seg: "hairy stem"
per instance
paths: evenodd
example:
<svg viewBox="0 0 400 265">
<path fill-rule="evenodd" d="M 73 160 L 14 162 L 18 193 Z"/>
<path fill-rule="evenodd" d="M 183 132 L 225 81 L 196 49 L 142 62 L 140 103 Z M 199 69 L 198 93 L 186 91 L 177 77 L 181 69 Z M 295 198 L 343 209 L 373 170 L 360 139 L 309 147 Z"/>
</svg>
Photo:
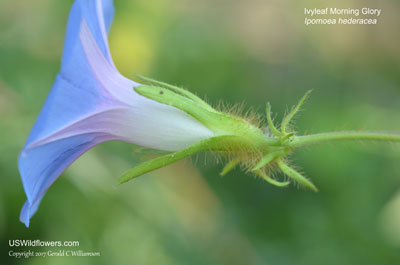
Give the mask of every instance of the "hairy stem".
<svg viewBox="0 0 400 265">
<path fill-rule="evenodd" d="M 347 131 L 342 132 L 332 132 L 315 134 L 311 135 L 301 136 L 296 136 L 289 144 L 288 142 L 288 147 L 294 148 L 309 145 L 332 141 L 355 140 L 381 141 L 392 142 L 400 142 L 400 134 L 396 134 L 381 132 L 367 132 Z"/>
</svg>

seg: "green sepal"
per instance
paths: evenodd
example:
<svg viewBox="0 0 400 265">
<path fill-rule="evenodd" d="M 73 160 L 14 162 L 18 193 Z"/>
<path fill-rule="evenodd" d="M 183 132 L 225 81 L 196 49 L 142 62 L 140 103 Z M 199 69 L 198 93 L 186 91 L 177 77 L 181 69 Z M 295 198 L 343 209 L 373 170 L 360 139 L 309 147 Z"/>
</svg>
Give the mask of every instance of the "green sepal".
<svg viewBox="0 0 400 265">
<path fill-rule="evenodd" d="M 251 169 L 252 171 L 256 171 L 262 168 L 276 159 L 285 155 L 286 153 L 287 152 L 279 151 L 274 151 L 276 152 L 271 152 L 264 155 L 262 159 L 257 163 L 255 167 Z"/>
<path fill-rule="evenodd" d="M 118 182 L 120 184 L 124 183 L 132 179 L 140 176 L 144 174 L 168 165 L 183 159 L 197 153 L 204 151 L 219 151 L 225 148 L 227 144 L 231 142 L 236 140 L 237 136 L 218 136 L 205 139 L 194 144 L 184 149 L 144 162 L 133 168 L 124 173 L 121 177 Z"/>
<path fill-rule="evenodd" d="M 220 115 L 214 112 L 215 111 L 211 112 L 201 106 L 196 102 L 191 99 L 180 94 L 163 87 L 143 85 L 133 88 L 137 93 L 148 98 L 161 103 L 172 106 L 181 110 L 185 112 L 201 122 L 206 122 L 212 119 L 218 119 Z"/>
<path fill-rule="evenodd" d="M 276 144 L 276 139 L 265 136 L 260 129 L 252 125 L 243 119 L 226 114 L 215 110 L 211 111 L 207 108 L 189 98 L 164 87 L 150 86 L 144 85 L 142 86 L 134 87 L 134 89 L 138 94 L 163 104 L 169 105 L 181 110 L 190 115 L 212 131 L 216 135 L 233 135 L 240 136 L 253 144 L 268 144 L 272 143 Z"/>
<path fill-rule="evenodd" d="M 266 112 L 267 116 L 267 120 L 269 127 L 269 128 L 274 135 L 278 137 L 281 136 L 282 133 L 276 128 L 273 122 L 273 120 L 271 116 L 271 106 L 269 102 L 267 103 Z"/>
<path fill-rule="evenodd" d="M 310 94 L 311 94 L 312 90 L 310 90 L 305 93 L 305 94 L 300 100 L 296 106 L 283 118 L 281 125 L 281 132 L 284 136 L 285 135 L 287 134 L 286 129 L 290 122 L 293 118 L 298 112 Z"/>
<path fill-rule="evenodd" d="M 236 158 L 237 159 L 234 159 L 228 162 L 224 167 L 220 173 L 220 176 L 224 176 L 237 166 L 237 164 L 241 163 L 240 162 L 240 159 Z"/>
<path fill-rule="evenodd" d="M 256 170 L 254 173 L 256 174 L 269 183 L 275 186 L 281 187 L 285 187 L 291 183 L 289 181 L 281 182 L 274 179 L 265 174 L 264 172 L 260 170 Z"/>
<path fill-rule="evenodd" d="M 318 192 L 318 190 L 314 184 L 309 180 L 298 172 L 286 164 L 280 159 L 278 159 L 277 162 L 278 166 L 284 174 L 296 181 L 298 183 L 316 192 Z"/>
<path fill-rule="evenodd" d="M 160 81 L 146 77 L 143 76 L 138 74 L 135 74 L 135 76 L 144 81 L 148 82 L 152 84 L 156 84 L 158 86 L 166 88 L 170 90 L 178 93 L 192 100 L 209 111 L 214 112 L 216 112 L 214 108 L 213 108 L 207 103 L 203 100 L 189 91 L 185 89 Z"/>
</svg>

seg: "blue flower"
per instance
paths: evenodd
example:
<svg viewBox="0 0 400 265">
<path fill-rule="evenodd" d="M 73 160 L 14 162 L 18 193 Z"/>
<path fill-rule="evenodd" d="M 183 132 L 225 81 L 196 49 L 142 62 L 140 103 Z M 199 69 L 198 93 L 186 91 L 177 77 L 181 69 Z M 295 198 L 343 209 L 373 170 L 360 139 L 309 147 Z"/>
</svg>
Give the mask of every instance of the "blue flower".
<svg viewBox="0 0 400 265">
<path fill-rule="evenodd" d="M 116 68 L 112 60 L 107 41 L 107 33 L 111 25 L 114 10 L 112 0 L 75 0 L 69 16 L 60 71 L 38 118 L 19 157 L 19 169 L 27 199 L 21 211 L 20 219 L 28 227 L 31 216 L 36 212 L 43 197 L 49 187 L 73 161 L 95 145 L 109 140 L 120 140 L 151 148 L 172 151 L 179 150 L 215 134 L 188 114 L 176 108 L 150 100 L 136 93 L 133 88 L 141 85 L 122 76 Z"/>
</svg>

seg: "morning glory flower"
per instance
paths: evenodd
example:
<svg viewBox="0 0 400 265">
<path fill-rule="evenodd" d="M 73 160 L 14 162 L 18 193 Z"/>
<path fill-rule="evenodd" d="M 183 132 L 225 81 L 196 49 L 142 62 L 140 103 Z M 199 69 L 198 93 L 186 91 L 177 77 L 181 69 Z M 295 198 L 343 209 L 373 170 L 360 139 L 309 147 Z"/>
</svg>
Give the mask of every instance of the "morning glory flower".
<svg viewBox="0 0 400 265">
<path fill-rule="evenodd" d="M 278 170 L 285 174 L 289 179 L 317 192 L 316 186 L 296 170 L 289 166 L 286 157 L 295 150 L 300 147 L 322 142 L 344 140 L 366 140 L 400 142 L 400 134 L 369 132 L 336 132 L 299 136 L 292 130 L 291 121 L 298 112 L 308 96 L 308 91 L 299 102 L 283 119 L 279 127 L 275 127 L 271 115 L 271 109 L 269 103 L 266 110 L 267 127 L 249 117 L 242 117 L 237 113 L 217 111 L 201 99 L 188 91 L 165 83 L 141 77 L 143 81 L 153 85 L 139 84 L 122 76 L 116 68 L 112 60 L 107 41 L 107 33 L 113 17 L 113 0 L 76 0 L 72 7 L 68 22 L 61 67 L 51 91 L 19 157 L 19 169 L 27 198 L 20 215 L 20 220 L 28 227 L 31 216 L 36 212 L 43 197 L 50 186 L 72 162 L 92 147 L 105 141 L 118 140 L 160 150 L 170 151 L 170 153 L 142 163 L 124 173 L 118 183 L 123 183 L 151 171 L 168 165 L 191 155 L 204 151 L 213 151 L 230 159 L 220 174 L 225 175 L 237 165 L 276 186 L 283 187 L 289 185 L 289 181 L 280 182 L 267 174 Z"/>
<path fill-rule="evenodd" d="M 68 21 L 61 68 L 42 110 L 19 156 L 19 169 L 27 199 L 20 214 L 20 219 L 28 227 L 30 219 L 37 209 L 45 193 L 51 185 L 74 160 L 99 143 L 112 140 L 120 140 L 150 148 L 171 151 L 182 149 L 203 139 L 213 136 L 213 132 L 191 116 L 179 109 L 149 99 L 138 94 L 133 88 L 141 85 L 126 78 L 119 73 L 112 60 L 107 41 L 107 33 L 111 25 L 114 10 L 112 0 L 76 0 L 71 9 Z"/>
</svg>

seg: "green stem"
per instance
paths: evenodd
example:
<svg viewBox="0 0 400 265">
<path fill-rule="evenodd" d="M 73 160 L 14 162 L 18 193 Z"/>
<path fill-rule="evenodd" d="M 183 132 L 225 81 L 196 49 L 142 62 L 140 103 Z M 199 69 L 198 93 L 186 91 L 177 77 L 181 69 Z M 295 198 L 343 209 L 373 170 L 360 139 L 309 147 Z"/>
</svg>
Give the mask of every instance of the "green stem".
<svg viewBox="0 0 400 265">
<path fill-rule="evenodd" d="M 296 148 L 297 147 L 315 144 L 323 142 L 335 141 L 350 140 L 362 140 L 379 141 L 396 142 L 400 142 L 400 134 L 394 134 L 382 132 L 367 132 L 347 131 L 342 132 L 332 132 L 315 134 L 311 135 L 301 136 L 296 136 L 288 145 L 288 147 Z"/>
</svg>

